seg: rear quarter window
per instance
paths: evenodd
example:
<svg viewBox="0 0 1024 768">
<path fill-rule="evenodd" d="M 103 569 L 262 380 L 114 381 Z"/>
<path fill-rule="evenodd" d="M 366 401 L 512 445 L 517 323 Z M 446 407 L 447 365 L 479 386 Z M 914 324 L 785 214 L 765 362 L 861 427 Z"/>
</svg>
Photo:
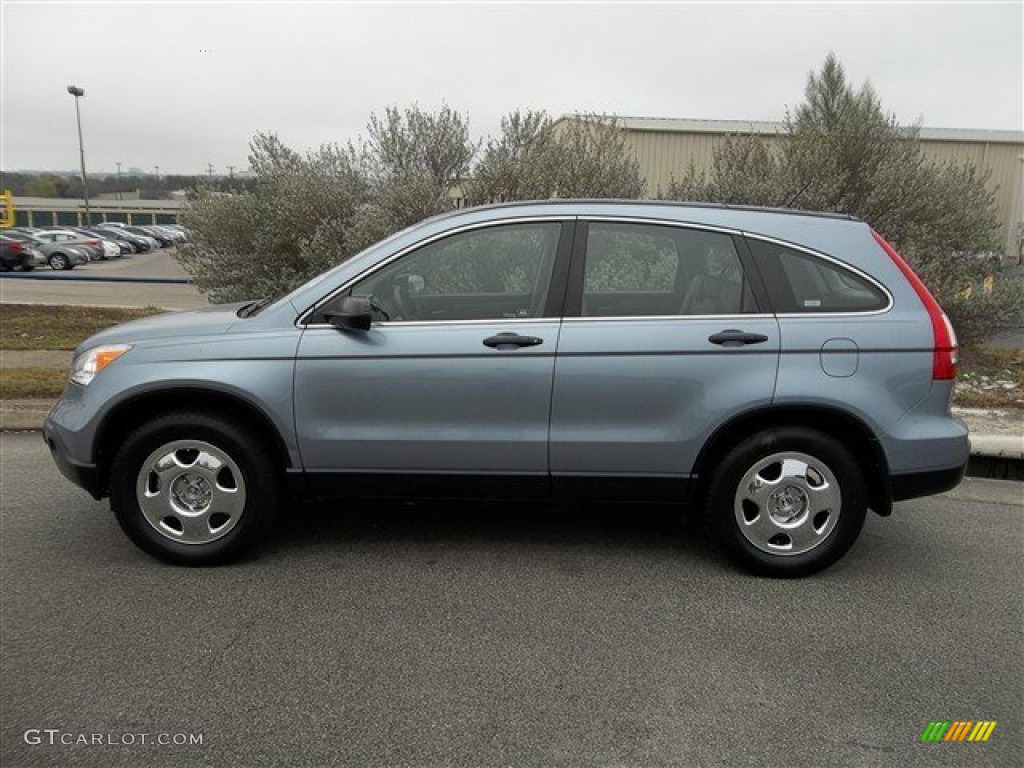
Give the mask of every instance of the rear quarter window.
<svg viewBox="0 0 1024 768">
<path fill-rule="evenodd" d="M 883 310 L 889 306 L 889 297 L 874 284 L 854 272 L 828 260 L 771 242 L 749 239 L 750 247 L 764 277 L 772 303 L 777 313 L 867 312 Z"/>
</svg>

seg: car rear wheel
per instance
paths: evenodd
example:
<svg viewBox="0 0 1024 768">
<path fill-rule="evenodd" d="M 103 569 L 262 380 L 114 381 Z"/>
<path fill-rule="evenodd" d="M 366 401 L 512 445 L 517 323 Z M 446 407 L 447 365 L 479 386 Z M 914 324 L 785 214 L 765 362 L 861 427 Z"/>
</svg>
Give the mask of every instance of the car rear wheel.
<svg viewBox="0 0 1024 768">
<path fill-rule="evenodd" d="M 830 566 L 850 549 L 862 528 L 867 508 L 867 495 L 862 471 L 852 454 L 835 440 L 813 430 L 798 428 L 778 428 L 757 433 L 737 445 L 721 461 L 710 482 L 707 498 L 709 521 L 720 544 L 738 565 L 758 574 L 779 577 L 806 576 Z"/>
<path fill-rule="evenodd" d="M 49 256 L 48 261 L 50 267 L 54 270 L 70 270 L 73 266 L 69 257 L 62 253 L 54 253 Z"/>
<path fill-rule="evenodd" d="M 204 413 L 179 413 L 166 415 L 142 425 L 125 440 L 111 465 L 111 506 L 124 532 L 142 550 L 166 562 L 185 565 L 216 565 L 234 560 L 252 548 L 271 525 L 281 497 L 278 470 L 269 451 L 256 436 L 239 424 Z"/>
</svg>

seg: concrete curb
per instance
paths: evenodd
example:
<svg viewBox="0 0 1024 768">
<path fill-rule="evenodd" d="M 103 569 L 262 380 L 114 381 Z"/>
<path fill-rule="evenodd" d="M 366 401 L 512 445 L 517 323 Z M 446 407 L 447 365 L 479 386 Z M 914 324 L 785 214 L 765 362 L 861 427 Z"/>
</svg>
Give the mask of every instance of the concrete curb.
<svg viewBox="0 0 1024 768">
<path fill-rule="evenodd" d="M 977 435 L 971 434 L 970 438 L 972 455 L 983 455 L 993 457 L 1020 460 L 1024 460 L 1024 437 L 1018 437 L 1003 435 Z"/>
<path fill-rule="evenodd" d="M 14 399 L 10 400 L 0 400 L 0 431 L 32 431 L 41 430 L 45 418 L 55 401 L 48 399 Z"/>
</svg>

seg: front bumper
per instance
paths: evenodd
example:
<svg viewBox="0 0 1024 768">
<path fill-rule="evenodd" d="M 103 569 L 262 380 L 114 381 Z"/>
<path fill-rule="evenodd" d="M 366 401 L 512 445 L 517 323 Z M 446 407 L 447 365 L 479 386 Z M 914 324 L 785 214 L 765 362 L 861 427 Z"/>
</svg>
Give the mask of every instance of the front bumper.
<svg viewBox="0 0 1024 768">
<path fill-rule="evenodd" d="M 69 430 L 60 423 L 61 406 L 66 409 L 74 404 L 61 399 L 55 405 L 44 422 L 42 436 L 58 469 L 67 479 L 87 491 L 96 499 L 104 498 L 107 494 L 102 474 L 98 465 L 80 457 L 82 450 L 81 446 L 76 450 L 75 445 L 80 434 Z"/>
</svg>

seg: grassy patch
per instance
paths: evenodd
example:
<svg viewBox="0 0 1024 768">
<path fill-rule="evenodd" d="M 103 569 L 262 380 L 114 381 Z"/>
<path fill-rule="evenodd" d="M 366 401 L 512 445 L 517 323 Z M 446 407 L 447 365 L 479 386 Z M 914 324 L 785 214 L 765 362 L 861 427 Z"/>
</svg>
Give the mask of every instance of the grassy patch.
<svg viewBox="0 0 1024 768">
<path fill-rule="evenodd" d="M 963 351 L 962 361 L 954 393 L 954 404 L 964 407 L 1005 408 L 1024 409 L 1024 349 L 971 348 Z"/>
<path fill-rule="evenodd" d="M 59 396 L 68 380 L 69 372 L 65 370 L 50 368 L 6 368 L 0 370 L 0 399 L 33 398 L 46 398 Z"/>
<path fill-rule="evenodd" d="M 87 337 L 103 329 L 131 320 L 161 313 L 161 309 L 154 307 L 139 309 L 92 307 L 0 304 L 0 349 L 13 350 L 72 350 Z"/>
</svg>

